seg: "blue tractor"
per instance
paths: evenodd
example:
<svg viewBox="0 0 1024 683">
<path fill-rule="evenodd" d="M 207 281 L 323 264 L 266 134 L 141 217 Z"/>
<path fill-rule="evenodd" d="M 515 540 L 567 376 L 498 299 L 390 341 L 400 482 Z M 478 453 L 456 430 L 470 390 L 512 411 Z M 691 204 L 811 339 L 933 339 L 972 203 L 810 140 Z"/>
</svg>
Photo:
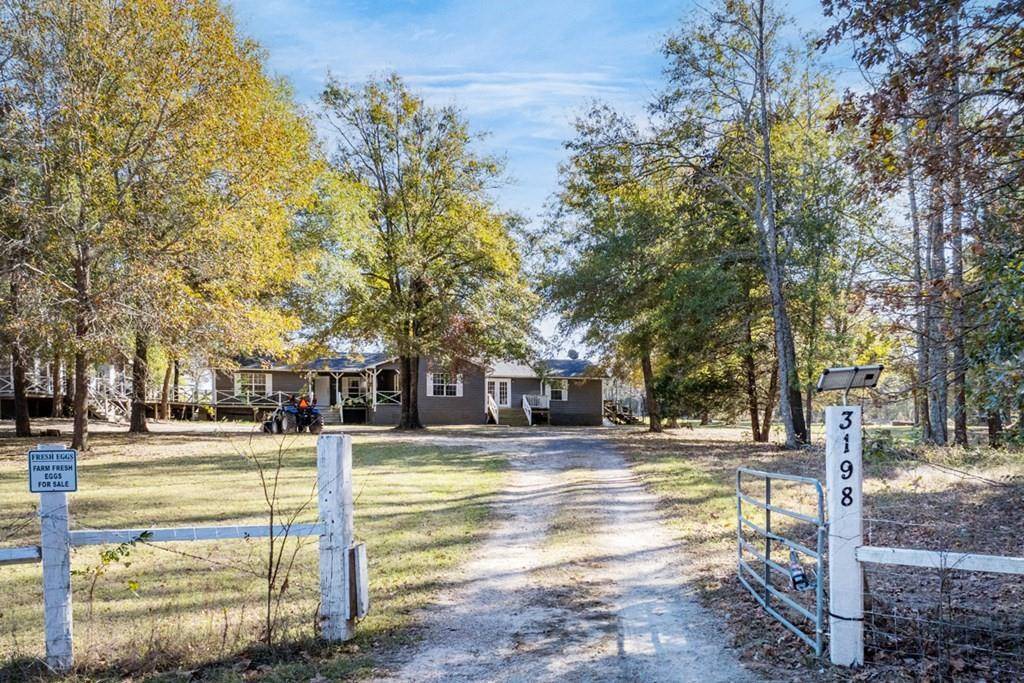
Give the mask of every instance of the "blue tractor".
<svg viewBox="0 0 1024 683">
<path fill-rule="evenodd" d="M 269 433 L 291 433 L 307 431 L 312 434 L 319 434 L 323 427 L 323 416 L 317 407 L 315 397 L 311 400 L 303 396 L 297 401 L 293 395 L 287 404 L 283 405 L 275 410 L 268 420 L 264 422 L 263 431 Z"/>
</svg>

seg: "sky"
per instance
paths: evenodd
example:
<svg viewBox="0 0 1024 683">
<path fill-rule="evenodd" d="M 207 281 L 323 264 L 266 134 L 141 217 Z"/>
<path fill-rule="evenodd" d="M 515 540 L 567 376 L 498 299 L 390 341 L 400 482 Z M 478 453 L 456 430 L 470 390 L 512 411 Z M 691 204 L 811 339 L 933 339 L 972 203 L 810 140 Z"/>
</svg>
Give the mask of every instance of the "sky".
<svg viewBox="0 0 1024 683">
<path fill-rule="evenodd" d="M 459 106 L 475 131 L 488 133 L 481 150 L 505 159 L 509 181 L 496 191 L 497 205 L 536 221 L 557 188 L 558 165 L 566 156 L 563 143 L 572 136 L 572 121 L 595 101 L 605 102 L 625 113 L 641 116 L 649 99 L 663 87 L 661 44 L 698 6 L 689 0 L 349 0 L 229 0 L 242 31 L 266 48 L 270 73 L 290 80 L 301 103 L 312 104 L 330 73 L 345 83 L 358 83 L 371 76 L 396 71 L 431 104 Z M 821 30 L 825 23 L 817 0 L 782 0 L 779 5 L 797 20 L 794 30 Z M 549 337 L 553 331 L 553 322 L 548 319 L 542 327 Z"/>
</svg>

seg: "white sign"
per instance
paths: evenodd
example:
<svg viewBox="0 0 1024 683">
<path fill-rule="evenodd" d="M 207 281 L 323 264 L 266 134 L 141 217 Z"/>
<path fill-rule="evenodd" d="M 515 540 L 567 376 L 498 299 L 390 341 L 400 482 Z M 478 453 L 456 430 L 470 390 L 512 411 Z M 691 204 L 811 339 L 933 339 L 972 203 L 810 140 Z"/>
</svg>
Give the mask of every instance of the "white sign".
<svg viewBox="0 0 1024 683">
<path fill-rule="evenodd" d="M 59 492 L 72 492 L 77 490 L 77 451 L 73 449 L 67 449 L 62 446 L 44 446 L 28 452 L 29 478 L 29 484 L 30 492 L 36 493 Z"/>
<path fill-rule="evenodd" d="M 862 545 L 862 437 L 861 407 L 857 406 L 828 406 L 825 410 L 826 444 L 826 481 L 828 494 L 830 613 L 830 653 L 832 663 L 843 666 L 857 666 L 863 663 L 863 583 L 861 566 L 856 557 L 856 549 Z"/>
</svg>

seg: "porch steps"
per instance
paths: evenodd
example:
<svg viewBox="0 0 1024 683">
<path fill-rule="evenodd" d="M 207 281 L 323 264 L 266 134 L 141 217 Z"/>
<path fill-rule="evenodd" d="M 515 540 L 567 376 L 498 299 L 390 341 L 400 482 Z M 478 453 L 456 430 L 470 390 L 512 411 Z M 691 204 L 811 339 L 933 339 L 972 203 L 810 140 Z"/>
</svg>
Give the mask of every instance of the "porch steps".
<svg viewBox="0 0 1024 683">
<path fill-rule="evenodd" d="M 323 409 L 321 413 L 323 417 L 323 425 L 339 425 L 343 424 L 340 412 L 334 407 Z"/>
<path fill-rule="evenodd" d="M 525 414 L 522 409 L 510 408 L 501 408 L 499 411 L 499 420 L 500 424 L 510 426 L 520 426 L 524 427 L 528 425 Z"/>
</svg>

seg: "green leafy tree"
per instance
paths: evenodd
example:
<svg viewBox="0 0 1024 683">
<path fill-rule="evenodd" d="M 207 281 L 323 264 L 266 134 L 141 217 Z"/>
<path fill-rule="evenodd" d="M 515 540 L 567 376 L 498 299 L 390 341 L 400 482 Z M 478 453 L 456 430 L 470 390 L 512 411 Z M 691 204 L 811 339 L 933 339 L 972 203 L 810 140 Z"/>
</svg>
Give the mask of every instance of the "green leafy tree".
<svg viewBox="0 0 1024 683">
<path fill-rule="evenodd" d="M 327 293 L 319 310 L 316 338 L 322 341 L 345 339 L 379 344 L 400 358 L 401 406 L 400 429 L 421 429 L 415 387 L 421 364 L 428 357 L 456 369 L 461 360 L 525 356 L 535 302 L 522 271 L 520 254 L 513 234 L 519 219 L 497 210 L 487 192 L 500 180 L 501 164 L 472 150 L 475 139 L 462 115 L 453 107 L 432 108 L 408 89 L 399 76 L 393 75 L 352 88 L 331 80 L 321 95 L 321 116 L 337 142 L 333 163 L 338 177 L 322 187 L 325 198 L 322 208 L 329 214 L 328 250 L 330 263 L 318 273 L 316 288 Z M 361 211 L 351 211 L 350 198 L 357 196 Z"/>
</svg>

